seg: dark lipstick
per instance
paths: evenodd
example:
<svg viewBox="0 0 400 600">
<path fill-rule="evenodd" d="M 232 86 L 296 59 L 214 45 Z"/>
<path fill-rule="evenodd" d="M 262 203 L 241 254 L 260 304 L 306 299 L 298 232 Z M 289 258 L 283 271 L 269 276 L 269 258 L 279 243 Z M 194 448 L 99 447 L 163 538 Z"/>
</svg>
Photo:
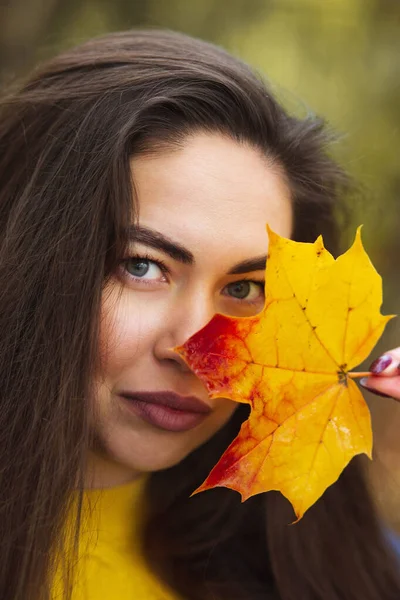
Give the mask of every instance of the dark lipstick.
<svg viewBox="0 0 400 600">
<path fill-rule="evenodd" d="M 122 391 L 119 395 L 124 400 L 127 407 L 146 421 L 152 425 L 164 430 L 176 432 L 186 431 L 192 429 L 204 421 L 207 416 L 211 411 L 212 408 L 195 396 L 181 396 L 173 392 L 166 391 L 158 392 L 138 392 Z"/>
</svg>

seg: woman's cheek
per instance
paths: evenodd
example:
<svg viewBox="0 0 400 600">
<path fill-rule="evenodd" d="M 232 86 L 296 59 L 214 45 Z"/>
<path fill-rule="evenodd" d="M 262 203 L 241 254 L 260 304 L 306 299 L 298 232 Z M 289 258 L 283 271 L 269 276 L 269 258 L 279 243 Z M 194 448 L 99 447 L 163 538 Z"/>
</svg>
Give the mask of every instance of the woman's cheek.
<svg viewBox="0 0 400 600">
<path fill-rule="evenodd" d="M 111 375 L 133 365 L 138 358 L 150 351 L 156 339 L 158 330 L 163 319 L 161 307 L 157 307 L 149 294 L 141 293 L 136 293 L 132 290 L 116 286 L 105 293 L 102 306 L 100 328 L 100 359 L 102 371 L 107 375 Z"/>
<path fill-rule="evenodd" d="M 99 348 L 101 369 L 104 374 L 108 373 L 116 367 L 124 354 L 124 349 L 127 346 L 137 345 L 137 336 L 135 336 L 134 328 L 135 320 L 132 316 L 129 299 L 121 286 L 115 284 L 114 286 L 109 286 L 103 294 L 100 323 L 99 340 Z"/>
</svg>

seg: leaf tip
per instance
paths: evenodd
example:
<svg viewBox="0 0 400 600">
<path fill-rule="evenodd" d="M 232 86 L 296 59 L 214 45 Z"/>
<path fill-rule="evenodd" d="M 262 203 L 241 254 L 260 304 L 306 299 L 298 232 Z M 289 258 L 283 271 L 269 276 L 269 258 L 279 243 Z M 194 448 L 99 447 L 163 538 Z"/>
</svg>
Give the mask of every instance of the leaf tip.
<svg viewBox="0 0 400 600">
<path fill-rule="evenodd" d="M 355 246 L 359 246 L 360 248 L 364 249 L 361 233 L 363 226 L 363 224 L 362 224 L 357 227 L 354 241 L 353 245 Z"/>
<path fill-rule="evenodd" d="M 272 229 L 271 228 L 267 222 L 266 227 L 266 229 L 270 243 L 272 243 L 278 239 L 279 237 L 277 233 Z"/>
<path fill-rule="evenodd" d="M 206 481 L 204 482 L 190 494 L 190 498 L 200 493 L 209 489 L 209 487 L 206 483 Z"/>
<path fill-rule="evenodd" d="M 303 515 L 299 513 L 297 513 L 295 512 L 296 519 L 290 523 L 290 526 L 295 525 L 302 519 Z"/>
<path fill-rule="evenodd" d="M 393 314 L 389 315 L 383 315 L 384 319 L 385 319 L 385 323 L 387 323 L 391 320 L 398 317 L 398 315 L 396 314 Z"/>
<path fill-rule="evenodd" d="M 289 501 L 292 507 L 295 517 L 296 517 L 294 521 L 292 521 L 291 525 L 293 525 L 297 523 L 301 520 L 308 508 L 309 507 L 301 507 L 298 502 L 296 502 L 292 499 L 287 498 Z"/>
<path fill-rule="evenodd" d="M 314 244 L 317 255 L 319 255 L 325 248 L 322 235 L 319 235 L 315 241 Z"/>
<path fill-rule="evenodd" d="M 184 362 L 190 367 L 190 365 L 188 361 L 188 349 L 184 346 L 187 346 L 185 344 L 174 347 L 171 347 L 170 350 L 175 353 L 182 358 Z"/>
<path fill-rule="evenodd" d="M 183 355 L 185 354 L 185 349 L 183 345 L 178 345 L 180 346 L 177 346 L 170 348 L 172 351 L 178 354 Z"/>
</svg>

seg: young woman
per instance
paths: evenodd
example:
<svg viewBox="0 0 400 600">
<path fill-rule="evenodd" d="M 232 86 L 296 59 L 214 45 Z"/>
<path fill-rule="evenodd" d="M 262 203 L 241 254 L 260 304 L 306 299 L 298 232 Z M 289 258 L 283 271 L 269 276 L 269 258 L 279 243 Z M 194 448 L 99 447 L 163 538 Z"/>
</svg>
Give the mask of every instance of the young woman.
<svg viewBox="0 0 400 600">
<path fill-rule="evenodd" d="M 241 504 L 238 493 L 219 488 L 190 497 L 236 434 L 247 410 L 226 399 L 210 400 L 202 384 L 172 350 L 219 313 L 250 316 L 262 310 L 267 223 L 281 235 L 311 242 L 321 233 L 329 250 L 338 251 L 338 229 L 335 218 L 346 189 L 346 177 L 325 150 L 328 138 L 320 121 L 308 116 L 304 121 L 288 115 L 249 68 L 215 46 L 174 33 L 133 31 L 95 39 L 51 61 L 3 101 L 0 114 L 1 339 L 0 472 L 0 597 L 8 600 L 89 599 L 149 600 L 153 599 L 394 600 L 400 597 L 398 570 L 364 482 L 361 459 L 354 459 L 338 480 L 296 526 L 288 526 L 294 516 L 287 502 L 277 493 L 260 494 Z M 366 384 L 399 399 L 399 350 L 394 350 L 390 366 L 387 358 L 374 365 L 378 374 Z"/>
</svg>

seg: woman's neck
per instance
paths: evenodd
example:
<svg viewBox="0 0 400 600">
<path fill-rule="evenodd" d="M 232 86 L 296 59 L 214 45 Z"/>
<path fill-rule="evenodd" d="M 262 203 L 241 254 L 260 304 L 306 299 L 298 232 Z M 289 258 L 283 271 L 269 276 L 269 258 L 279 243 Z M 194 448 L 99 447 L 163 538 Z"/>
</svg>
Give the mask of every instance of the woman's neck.
<svg viewBox="0 0 400 600">
<path fill-rule="evenodd" d="M 126 484 L 138 478 L 142 474 L 132 469 L 98 453 L 96 451 L 90 450 L 88 455 L 84 486 L 87 489 L 99 489 L 115 487 Z"/>
</svg>

